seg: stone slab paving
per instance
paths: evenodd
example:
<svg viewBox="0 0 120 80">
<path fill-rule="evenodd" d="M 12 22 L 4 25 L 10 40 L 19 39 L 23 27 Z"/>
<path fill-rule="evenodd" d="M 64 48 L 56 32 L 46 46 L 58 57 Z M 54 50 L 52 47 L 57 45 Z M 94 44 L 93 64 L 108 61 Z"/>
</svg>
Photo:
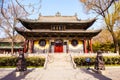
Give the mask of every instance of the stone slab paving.
<svg viewBox="0 0 120 80">
<path fill-rule="evenodd" d="M 0 80 L 3 79 L 1 80 L 6 80 L 3 78 L 8 77 L 12 79 L 12 77 L 10 76 L 12 76 L 14 72 L 14 68 L 0 68 Z"/>
<path fill-rule="evenodd" d="M 86 70 L 85 68 L 69 69 L 50 69 L 52 70 L 48 69 L 48 71 L 46 68 L 46 70 L 42 68 L 28 69 L 29 73 L 24 76 L 16 77 L 15 74 L 14 68 L 10 69 L 12 68 L 0 68 L 0 80 L 120 80 L 120 67 L 108 67 L 110 68 L 106 68 L 105 72 L 102 74 L 94 73 L 94 72 L 90 70 Z"/>
<path fill-rule="evenodd" d="M 105 70 L 107 71 L 102 75 L 104 75 L 111 78 L 113 80 L 120 80 L 120 67 L 109 67 Z"/>
</svg>

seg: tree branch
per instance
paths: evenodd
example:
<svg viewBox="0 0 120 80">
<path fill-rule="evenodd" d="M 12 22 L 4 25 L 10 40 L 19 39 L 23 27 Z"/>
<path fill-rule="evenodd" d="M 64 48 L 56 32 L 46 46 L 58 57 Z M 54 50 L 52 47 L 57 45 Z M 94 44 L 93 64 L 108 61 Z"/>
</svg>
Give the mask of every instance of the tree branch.
<svg viewBox="0 0 120 80">
<path fill-rule="evenodd" d="M 16 0 L 16 3 L 28 14 L 29 14 L 26 10 L 18 1 L 19 0 Z"/>
</svg>

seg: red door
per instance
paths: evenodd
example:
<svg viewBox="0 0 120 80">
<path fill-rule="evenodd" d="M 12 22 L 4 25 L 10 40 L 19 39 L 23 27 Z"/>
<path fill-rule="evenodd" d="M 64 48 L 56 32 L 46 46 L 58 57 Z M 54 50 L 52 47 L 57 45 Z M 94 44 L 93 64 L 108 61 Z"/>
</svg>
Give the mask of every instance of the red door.
<svg viewBox="0 0 120 80">
<path fill-rule="evenodd" d="M 55 41 L 55 45 L 54 50 L 55 53 L 63 53 L 63 41 L 59 39 Z"/>
<path fill-rule="evenodd" d="M 55 53 L 62 53 L 63 51 L 63 46 L 61 45 L 55 45 L 54 50 Z"/>
</svg>

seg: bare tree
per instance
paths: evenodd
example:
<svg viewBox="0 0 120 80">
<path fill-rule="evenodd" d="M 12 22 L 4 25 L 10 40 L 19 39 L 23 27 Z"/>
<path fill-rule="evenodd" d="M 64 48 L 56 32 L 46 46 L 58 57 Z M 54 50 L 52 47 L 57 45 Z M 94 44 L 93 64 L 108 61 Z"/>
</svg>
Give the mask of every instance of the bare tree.
<svg viewBox="0 0 120 80">
<path fill-rule="evenodd" d="M 118 36 L 117 38 L 115 31 L 113 30 L 115 30 L 115 26 L 116 22 L 120 19 L 120 1 L 118 0 L 79 0 L 83 3 L 84 3 L 88 11 L 89 10 L 93 10 L 96 14 L 97 12 L 98 16 L 102 16 L 106 24 L 106 27 L 111 34 L 113 39 L 114 44 L 115 52 L 119 52 L 118 40 Z M 112 10 L 109 9 L 112 8 Z"/>
<path fill-rule="evenodd" d="M 14 35 L 15 37 L 15 32 L 14 27 L 16 27 L 18 23 L 17 18 L 17 17 L 21 17 L 21 14 L 23 16 L 24 15 L 25 17 L 26 13 L 22 10 L 21 9 L 19 6 L 13 4 L 12 0 L 10 4 L 9 2 L 6 7 L 6 4 L 4 9 L 4 0 L 2 0 L 1 12 L 0 16 L 1 15 L 0 19 L 1 17 L 1 27 L 0 27 L 4 32 L 11 40 L 11 53 L 15 52 L 14 51 L 14 37 L 15 39 Z"/>
<path fill-rule="evenodd" d="M 15 32 L 14 28 L 17 27 L 19 27 L 20 26 L 17 20 L 17 18 L 23 18 L 21 17 L 25 18 L 32 14 L 34 13 L 32 12 L 35 12 L 34 8 L 35 9 L 37 8 L 33 7 L 37 4 L 30 4 L 30 3 L 26 5 L 27 4 L 21 2 L 26 0 L 9 0 L 9 2 L 6 0 L 2 0 L 0 3 L 0 12 L 1 10 L 0 14 L 1 12 L 0 17 L 0 29 L 2 29 L 7 36 L 11 39 L 11 53 L 15 53 L 13 52 L 14 50 L 14 37 L 15 39 L 14 35 L 15 37 Z M 29 12 L 28 10 L 27 12 L 28 9 L 25 8 L 29 8 Z M 41 7 L 40 5 L 39 8 Z M 30 10 L 31 8 L 31 12 Z M 38 11 L 37 9 L 36 12 L 37 11 Z"/>
</svg>

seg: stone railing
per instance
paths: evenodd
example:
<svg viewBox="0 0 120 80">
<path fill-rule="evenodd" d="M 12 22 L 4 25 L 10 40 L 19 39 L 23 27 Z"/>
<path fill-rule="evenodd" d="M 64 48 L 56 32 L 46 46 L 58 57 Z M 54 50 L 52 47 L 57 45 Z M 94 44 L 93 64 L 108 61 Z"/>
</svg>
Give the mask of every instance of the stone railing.
<svg viewBox="0 0 120 80">
<path fill-rule="evenodd" d="M 35 53 L 24 53 L 24 56 L 27 57 L 37 57 L 35 56 L 40 57 L 38 56 L 42 57 L 46 57 L 48 55 L 44 53 L 44 54 L 39 53 L 41 54 Z M 15 53 L 13 54 L 10 53 L 6 54 L 0 54 L 0 57 L 12 57 L 13 56 L 18 57 L 19 55 L 19 53 Z"/>
<path fill-rule="evenodd" d="M 47 67 L 48 61 L 48 57 L 49 57 L 47 53 L 47 56 L 45 58 L 44 69 L 48 68 Z"/>
<path fill-rule="evenodd" d="M 31 54 L 25 53 L 25 56 L 28 57 L 46 57 L 48 55 L 46 54 L 42 54 L 30 53 Z"/>
<path fill-rule="evenodd" d="M 76 65 L 71 54 L 70 55 L 71 61 L 74 69 L 76 69 Z"/>
</svg>

